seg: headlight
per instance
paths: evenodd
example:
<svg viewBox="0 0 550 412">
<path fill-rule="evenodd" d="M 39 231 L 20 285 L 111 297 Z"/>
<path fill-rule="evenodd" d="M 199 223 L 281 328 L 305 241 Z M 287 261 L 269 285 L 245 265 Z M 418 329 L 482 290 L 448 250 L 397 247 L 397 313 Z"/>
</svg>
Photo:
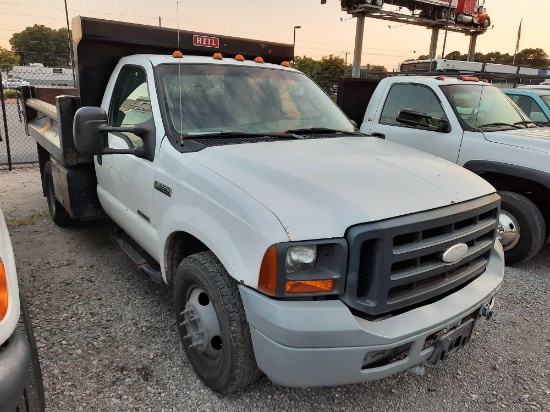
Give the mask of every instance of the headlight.
<svg viewBox="0 0 550 412">
<path fill-rule="evenodd" d="M 347 263 L 347 243 L 345 239 L 320 240 L 299 242 L 288 242 L 276 244 L 269 247 L 263 258 L 259 274 L 258 289 L 269 296 L 286 297 L 330 295 L 338 295 L 343 293 L 345 284 L 345 278 Z"/>
<path fill-rule="evenodd" d="M 289 247 L 287 250 L 285 264 L 286 272 L 291 273 L 308 268 L 314 266 L 317 259 L 317 245 L 311 245 L 309 246 L 299 246 Z"/>
</svg>

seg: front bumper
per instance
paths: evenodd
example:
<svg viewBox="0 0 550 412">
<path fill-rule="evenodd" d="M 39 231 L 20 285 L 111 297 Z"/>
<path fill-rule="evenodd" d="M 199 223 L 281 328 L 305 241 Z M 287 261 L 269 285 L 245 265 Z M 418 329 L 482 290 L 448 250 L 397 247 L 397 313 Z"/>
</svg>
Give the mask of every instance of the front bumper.
<svg viewBox="0 0 550 412">
<path fill-rule="evenodd" d="M 23 392 L 26 382 L 27 373 L 30 362 L 30 348 L 27 339 L 22 333 L 15 331 L 8 341 L 7 345 L 0 350 L 0 411 L 13 411 L 22 399 Z"/>
<path fill-rule="evenodd" d="M 404 371 L 429 359 L 435 350 L 433 345 L 425 347 L 426 339 L 438 331 L 454 326 L 492 300 L 503 282 L 504 258 L 501 244 L 497 241 L 485 272 L 472 282 L 458 291 L 438 301 L 383 320 L 369 321 L 353 315 L 341 301 L 278 301 L 267 297 L 244 286 L 239 287 L 250 329 L 257 365 L 273 382 L 285 386 L 308 387 L 357 383 L 380 379 Z M 366 359 L 372 354 L 395 350 L 405 347 L 409 350 L 403 359 L 376 367 L 364 367 Z"/>
</svg>

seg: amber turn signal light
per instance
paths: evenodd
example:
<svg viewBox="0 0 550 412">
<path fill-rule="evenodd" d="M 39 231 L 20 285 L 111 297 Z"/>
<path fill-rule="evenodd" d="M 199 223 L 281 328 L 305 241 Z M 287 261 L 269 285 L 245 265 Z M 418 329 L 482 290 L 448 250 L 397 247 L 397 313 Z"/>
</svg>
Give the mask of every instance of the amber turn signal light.
<svg viewBox="0 0 550 412">
<path fill-rule="evenodd" d="M 2 320 L 7 312 L 8 306 L 8 298 L 7 277 L 5 268 L 3 263 L 0 258 L 0 320 Z"/>
<path fill-rule="evenodd" d="M 303 280 L 299 281 L 286 281 L 285 291 L 287 294 L 296 293 L 296 294 L 303 293 L 308 293 L 331 292 L 334 288 L 334 280 Z"/>
<path fill-rule="evenodd" d="M 264 255 L 261 266 L 260 271 L 259 279 L 258 288 L 262 292 L 275 297 L 277 290 L 277 252 L 275 246 L 270 246 Z"/>
</svg>

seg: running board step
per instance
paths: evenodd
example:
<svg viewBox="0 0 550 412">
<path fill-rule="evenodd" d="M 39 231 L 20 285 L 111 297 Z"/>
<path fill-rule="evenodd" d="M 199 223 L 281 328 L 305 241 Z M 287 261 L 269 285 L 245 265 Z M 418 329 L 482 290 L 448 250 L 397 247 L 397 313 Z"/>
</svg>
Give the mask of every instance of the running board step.
<svg viewBox="0 0 550 412">
<path fill-rule="evenodd" d="M 121 230 L 117 230 L 109 235 L 111 238 L 133 262 L 141 273 L 151 280 L 156 283 L 164 283 L 161 271 L 154 268 L 151 264 L 152 258 L 147 258 L 148 255 L 143 251 L 141 249 L 128 235 Z"/>
</svg>

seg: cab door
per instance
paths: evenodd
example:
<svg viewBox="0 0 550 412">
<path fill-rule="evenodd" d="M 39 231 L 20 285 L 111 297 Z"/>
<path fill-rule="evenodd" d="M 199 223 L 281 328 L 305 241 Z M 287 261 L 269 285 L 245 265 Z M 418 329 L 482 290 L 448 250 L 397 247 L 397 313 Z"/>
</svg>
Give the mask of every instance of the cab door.
<svg viewBox="0 0 550 412">
<path fill-rule="evenodd" d="M 108 87 L 113 90 L 109 99 L 106 95 L 102 105 L 108 114 L 108 125 L 115 127 L 138 127 L 147 129 L 147 134 L 141 137 L 129 132 L 122 133 L 116 132 L 108 134 L 108 148 L 119 149 L 144 149 L 148 154 L 147 158 L 141 158 L 131 154 L 99 155 L 96 160 L 96 168 L 98 180 L 98 194 L 103 207 L 109 216 L 144 249 L 155 258 L 157 234 L 155 226 L 152 196 L 154 183 L 155 167 L 156 137 L 155 123 L 160 124 L 161 120 L 153 110 L 150 92 L 153 85 L 153 77 L 152 68 L 130 63 L 131 59 L 127 64 L 121 65 L 114 70 L 119 72 L 113 85 L 113 78 Z"/>
<path fill-rule="evenodd" d="M 446 113 L 451 107 L 444 109 L 442 101 L 438 98 L 431 88 L 422 84 L 410 83 L 398 83 L 391 85 L 384 102 L 377 111 L 369 133 L 375 136 L 382 137 L 388 140 L 428 152 L 456 163 L 458 158 L 462 137 L 462 129 L 454 116 L 448 117 Z M 449 132 L 434 131 L 424 128 L 405 125 L 396 120 L 397 116 L 401 109 L 412 109 L 419 110 L 433 117 L 449 121 L 451 125 Z"/>
</svg>

